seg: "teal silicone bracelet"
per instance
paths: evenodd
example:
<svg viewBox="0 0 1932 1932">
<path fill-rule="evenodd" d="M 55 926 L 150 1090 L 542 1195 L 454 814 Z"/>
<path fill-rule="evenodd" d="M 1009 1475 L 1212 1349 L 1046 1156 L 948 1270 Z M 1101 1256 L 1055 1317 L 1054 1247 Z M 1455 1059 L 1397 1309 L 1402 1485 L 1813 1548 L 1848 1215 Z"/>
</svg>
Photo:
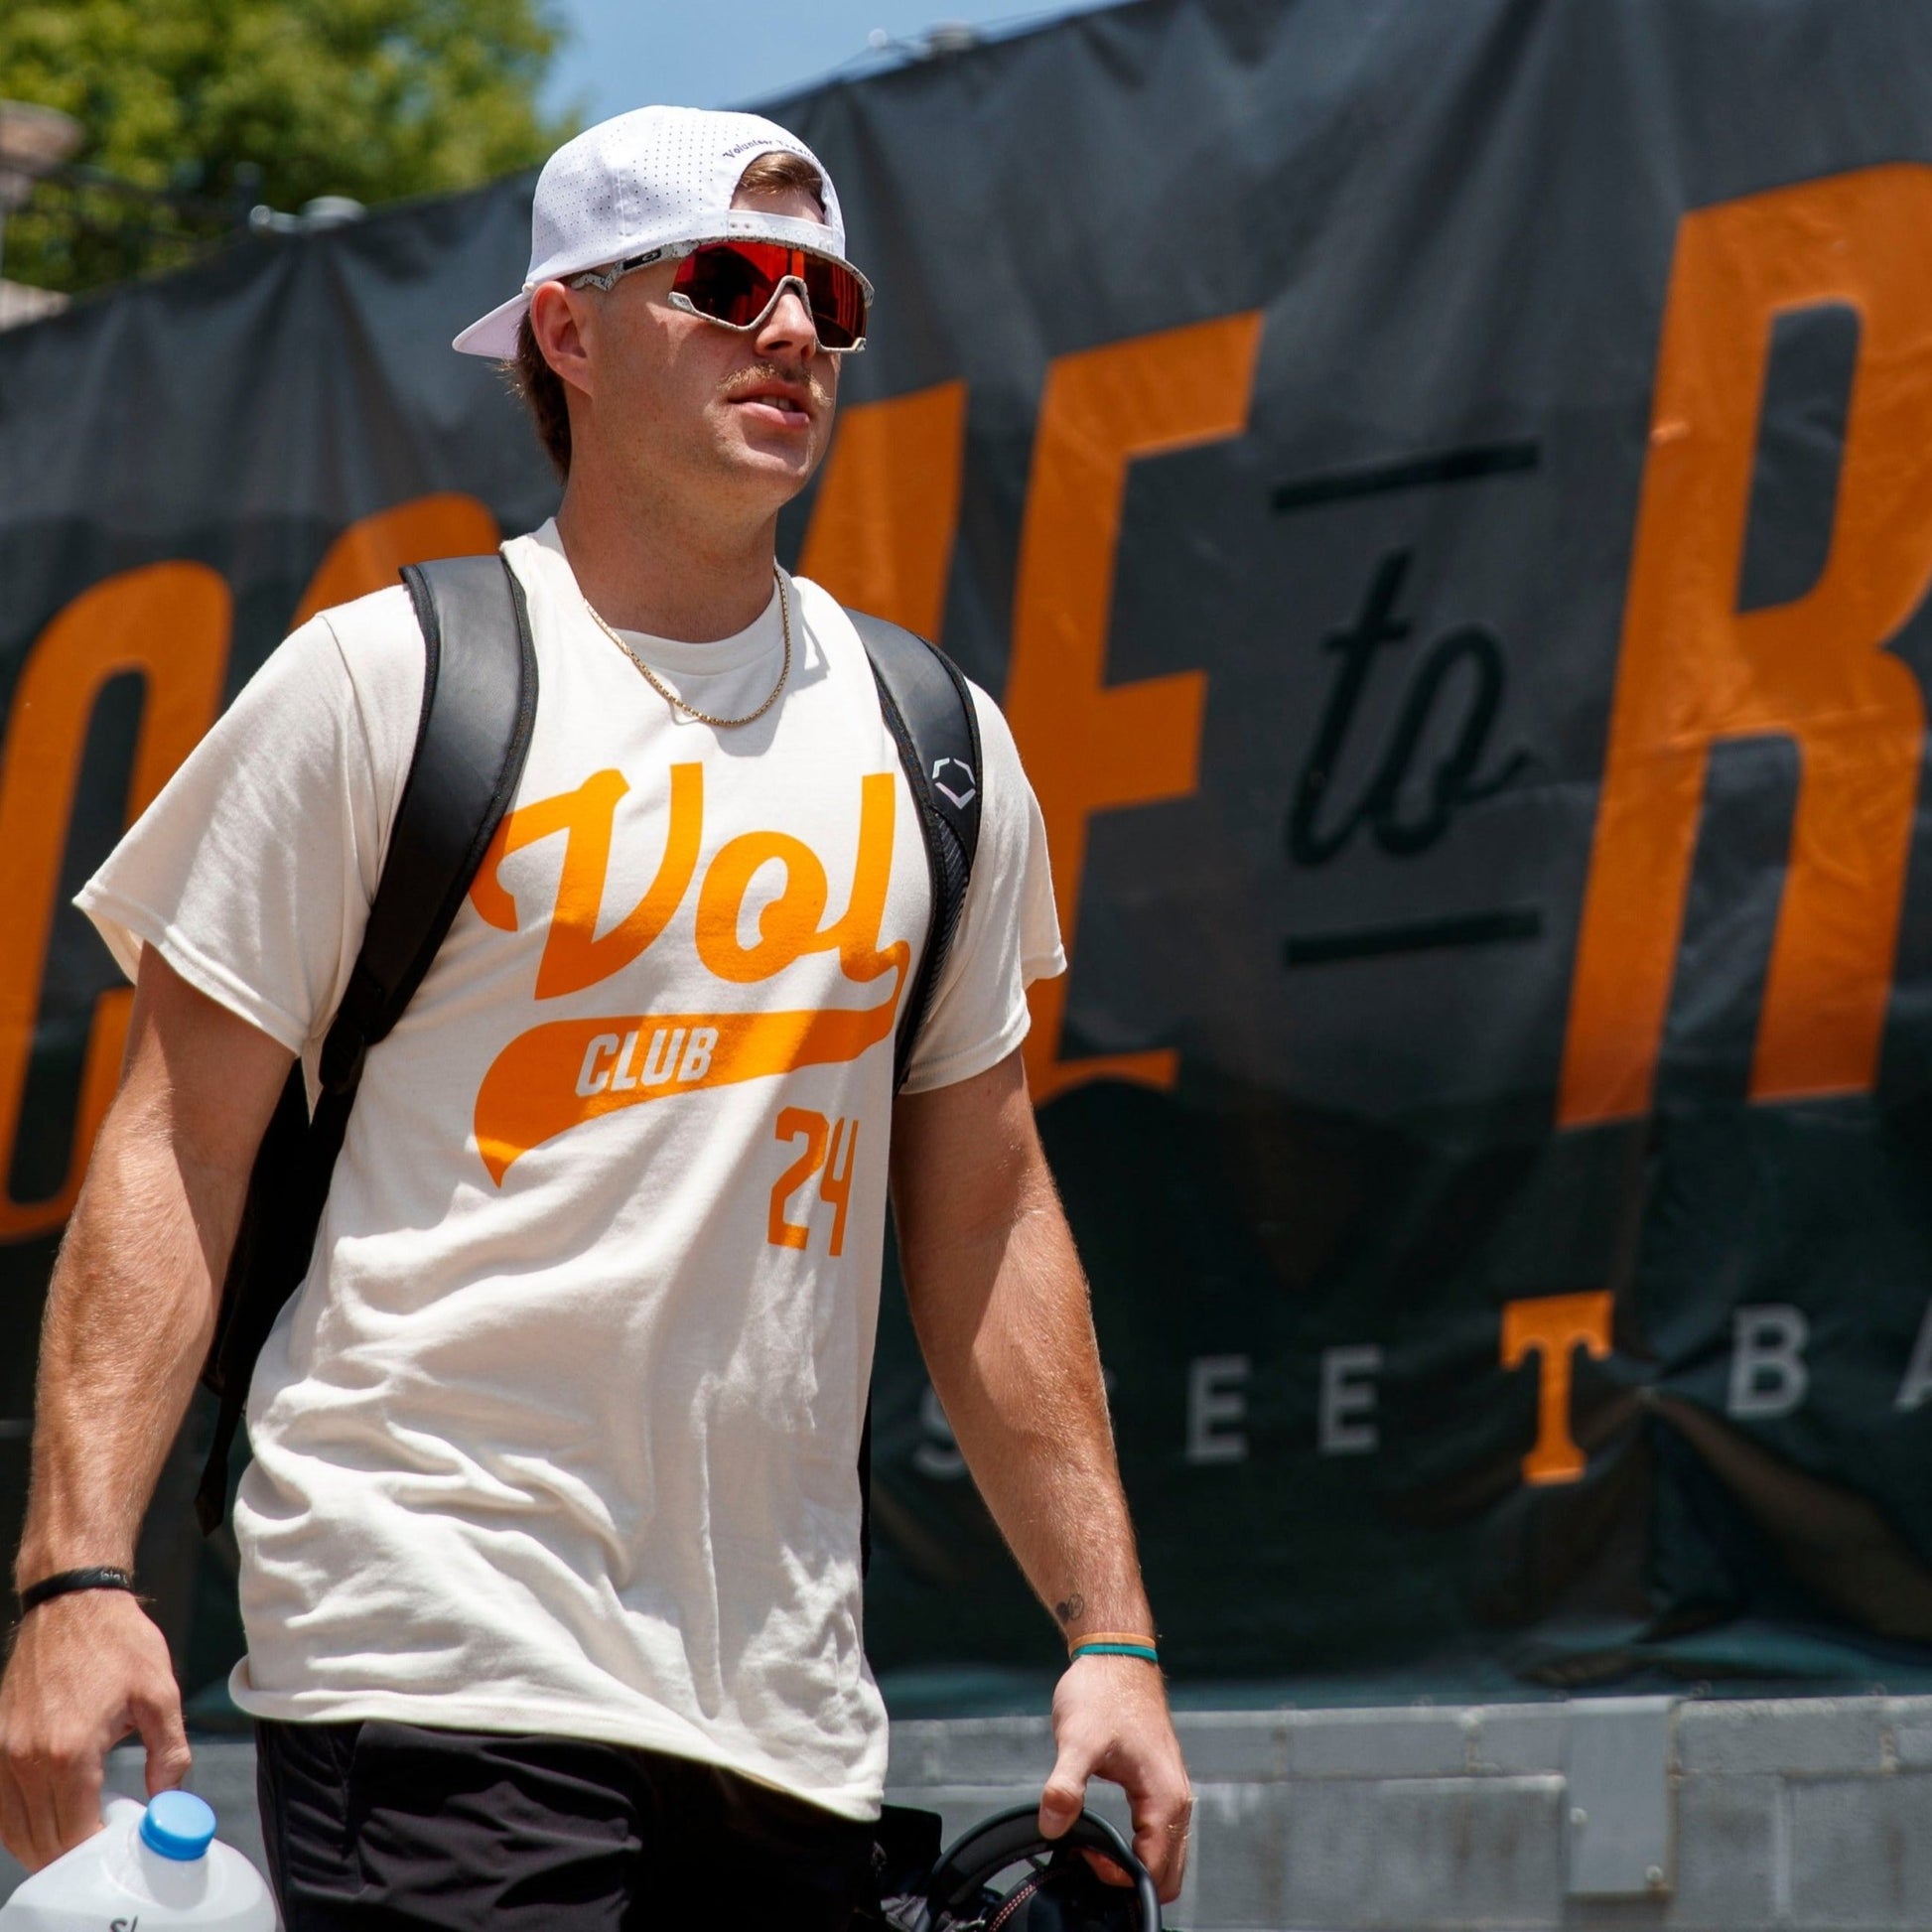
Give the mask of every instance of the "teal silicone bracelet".
<svg viewBox="0 0 1932 1932">
<path fill-rule="evenodd" d="M 1071 1659 L 1076 1660 L 1085 1655 L 1105 1655 L 1128 1656 L 1159 1665 L 1158 1653 L 1153 1647 L 1116 1643 L 1076 1644 L 1071 1653 Z"/>
</svg>

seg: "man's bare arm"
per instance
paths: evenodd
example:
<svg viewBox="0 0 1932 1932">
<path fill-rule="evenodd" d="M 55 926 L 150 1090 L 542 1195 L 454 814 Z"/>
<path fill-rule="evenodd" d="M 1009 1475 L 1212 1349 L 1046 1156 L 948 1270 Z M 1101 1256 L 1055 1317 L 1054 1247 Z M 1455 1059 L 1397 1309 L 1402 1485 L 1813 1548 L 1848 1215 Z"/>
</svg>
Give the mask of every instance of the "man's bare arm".
<svg viewBox="0 0 1932 1932">
<path fill-rule="evenodd" d="M 1019 1053 L 955 1086 L 900 1098 L 894 1117 L 893 1197 L 913 1323 L 935 1388 L 977 1483 L 1030 1582 L 1071 1642 L 1085 1632 L 1154 1633 L 1115 1456 L 1086 1286 L 1037 1136 Z M 1121 1782 L 1132 1805 L 1136 1850 L 1169 1902 L 1179 1892 L 1191 1799 L 1158 1671 L 1134 1658 L 1090 1657 L 1068 1668 L 1054 1697 L 1057 1760 L 1042 1799 L 1041 1826 L 1057 1834 L 1077 1813 L 1090 1772 Z"/>
<path fill-rule="evenodd" d="M 254 1155 L 292 1061 L 288 1050 L 190 986 L 150 947 L 143 952 L 121 1086 L 107 1114 L 53 1275 L 42 1334 L 29 1506 L 15 1573 L 17 1587 L 77 1566 L 131 1567 L 141 1520 L 206 1355 Z M 104 1753 L 132 1728 L 146 1741 L 150 1792 L 179 1782 L 190 1761 L 176 1685 L 161 1632 L 124 1591 L 82 1591 L 52 1599 L 24 1617 L 0 1692 L 0 1842 L 34 1869 L 96 1830 Z"/>
</svg>

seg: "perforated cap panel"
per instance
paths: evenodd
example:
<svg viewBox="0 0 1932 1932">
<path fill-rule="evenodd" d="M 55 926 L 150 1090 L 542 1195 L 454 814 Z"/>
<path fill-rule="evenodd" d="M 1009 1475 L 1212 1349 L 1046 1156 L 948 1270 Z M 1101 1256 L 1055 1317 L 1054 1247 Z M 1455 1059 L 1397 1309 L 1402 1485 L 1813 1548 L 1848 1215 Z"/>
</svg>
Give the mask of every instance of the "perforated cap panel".
<svg viewBox="0 0 1932 1932">
<path fill-rule="evenodd" d="M 533 200 L 531 263 L 521 292 L 459 335 L 454 345 L 461 351 L 506 359 L 514 355 L 517 331 L 530 289 L 546 282 L 671 243 L 750 233 L 792 242 L 800 240 L 798 220 L 748 209 L 731 210 L 731 202 L 744 169 L 759 154 L 784 150 L 810 161 L 822 178 L 826 222 L 808 224 L 811 246 L 844 259 L 845 233 L 836 191 L 824 166 L 795 135 L 759 115 L 659 105 L 640 108 L 591 127 L 558 150 L 542 169 Z"/>
</svg>

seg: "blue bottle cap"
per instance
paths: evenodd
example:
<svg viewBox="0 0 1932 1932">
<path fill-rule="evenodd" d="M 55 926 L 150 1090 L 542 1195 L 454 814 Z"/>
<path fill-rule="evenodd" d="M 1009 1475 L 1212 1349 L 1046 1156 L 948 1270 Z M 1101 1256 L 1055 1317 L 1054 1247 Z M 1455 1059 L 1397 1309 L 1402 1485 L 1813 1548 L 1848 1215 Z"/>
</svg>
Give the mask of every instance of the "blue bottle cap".
<svg viewBox="0 0 1932 1932">
<path fill-rule="evenodd" d="M 143 1844 L 162 1857 L 179 1862 L 192 1862 L 205 1856 L 216 1830 L 215 1814 L 204 1800 L 186 1791 L 172 1790 L 158 1794 L 149 1804 L 141 1822 L 140 1837 Z"/>
</svg>

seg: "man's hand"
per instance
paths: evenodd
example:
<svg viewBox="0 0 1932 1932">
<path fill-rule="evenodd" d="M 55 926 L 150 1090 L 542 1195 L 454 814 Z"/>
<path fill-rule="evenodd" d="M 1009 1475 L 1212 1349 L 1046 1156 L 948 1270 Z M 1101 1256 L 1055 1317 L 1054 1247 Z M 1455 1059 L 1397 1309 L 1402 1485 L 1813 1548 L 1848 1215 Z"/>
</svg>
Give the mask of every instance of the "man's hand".
<svg viewBox="0 0 1932 1932">
<path fill-rule="evenodd" d="M 1121 1786 L 1129 1800 L 1134 1852 L 1151 1874 L 1163 1904 L 1178 1897 L 1184 1871 L 1192 1807 L 1191 1790 L 1157 1668 L 1134 1658 L 1091 1656 L 1073 1662 L 1058 1682 L 1051 1709 L 1057 1758 L 1044 1789 L 1039 1816 L 1042 1834 L 1056 1838 L 1069 1829 L 1083 1807 L 1088 1777 L 1098 1775 Z M 1110 1863 L 1101 1875 L 1125 1879 Z"/>
<path fill-rule="evenodd" d="M 0 1843 L 32 1871 L 38 1869 L 101 1829 L 100 1798 L 106 1753 L 124 1736 L 137 1729 L 147 1748 L 148 1794 L 180 1785 L 191 1763 L 179 1694 L 163 1636 L 130 1593 L 120 1590 L 88 1590 L 54 1598 L 26 1615 L 0 1689 Z"/>
</svg>

